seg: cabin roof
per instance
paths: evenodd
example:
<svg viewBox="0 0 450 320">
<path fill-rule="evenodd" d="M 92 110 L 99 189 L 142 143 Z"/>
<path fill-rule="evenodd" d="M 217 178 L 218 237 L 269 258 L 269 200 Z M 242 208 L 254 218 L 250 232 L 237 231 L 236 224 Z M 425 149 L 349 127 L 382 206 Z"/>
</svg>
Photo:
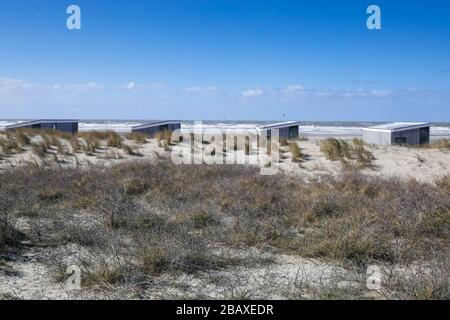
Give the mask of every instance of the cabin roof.
<svg viewBox="0 0 450 320">
<path fill-rule="evenodd" d="M 36 124 L 47 123 L 78 123 L 78 120 L 68 119 L 40 119 L 38 120 L 26 121 L 10 125 L 9 125 L 4 128 L 8 129 L 12 129 L 17 128 L 34 125 Z"/>
<path fill-rule="evenodd" d="M 180 121 L 172 120 L 155 120 L 141 125 L 133 126 L 132 129 L 137 129 L 151 127 L 163 125 L 172 124 L 176 124 L 181 123 Z"/>
<path fill-rule="evenodd" d="M 282 128 L 296 126 L 300 125 L 300 122 L 298 121 L 285 121 L 287 122 L 283 122 L 271 124 L 265 125 L 258 127 L 259 130 L 272 129 Z"/>
<path fill-rule="evenodd" d="M 417 129 L 430 126 L 430 123 L 426 122 L 395 122 L 391 123 L 388 123 L 365 128 L 363 130 L 373 131 L 392 132 L 402 131 L 409 130 Z"/>
</svg>

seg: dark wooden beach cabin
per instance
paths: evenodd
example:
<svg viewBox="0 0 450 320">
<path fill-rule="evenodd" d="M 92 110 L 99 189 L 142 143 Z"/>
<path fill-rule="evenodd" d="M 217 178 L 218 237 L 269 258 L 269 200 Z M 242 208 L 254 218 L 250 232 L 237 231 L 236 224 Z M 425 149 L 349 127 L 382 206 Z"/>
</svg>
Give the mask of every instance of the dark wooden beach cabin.
<svg viewBox="0 0 450 320">
<path fill-rule="evenodd" d="M 75 134 L 78 132 L 78 120 L 43 119 L 44 120 L 37 120 L 19 123 L 18 124 L 10 125 L 5 128 L 6 130 L 25 129 L 48 130 L 52 130 L 70 133 Z"/>
<path fill-rule="evenodd" d="M 277 123 L 273 124 L 265 125 L 258 128 L 259 133 L 262 134 L 266 134 L 268 138 L 272 136 L 272 130 L 277 129 L 279 130 L 279 137 L 281 138 L 292 139 L 298 139 L 299 137 L 299 127 L 300 123 L 297 121 L 289 121 L 287 122 Z"/>
<path fill-rule="evenodd" d="M 363 139 L 366 143 L 384 145 L 415 145 L 428 144 L 430 140 L 430 123 L 393 122 L 395 123 L 382 124 L 363 129 Z"/>
<path fill-rule="evenodd" d="M 146 134 L 151 137 L 153 137 L 157 132 L 168 131 L 174 131 L 181 128 L 181 122 L 177 121 L 165 120 L 167 121 L 156 121 L 150 122 L 145 124 L 132 127 L 131 131 L 134 132 L 142 133 Z"/>
</svg>

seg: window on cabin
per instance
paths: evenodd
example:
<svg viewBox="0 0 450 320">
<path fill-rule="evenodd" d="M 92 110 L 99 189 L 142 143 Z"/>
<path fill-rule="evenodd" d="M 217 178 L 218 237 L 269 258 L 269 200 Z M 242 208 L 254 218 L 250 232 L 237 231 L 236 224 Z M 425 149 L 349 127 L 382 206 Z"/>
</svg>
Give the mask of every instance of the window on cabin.
<svg viewBox="0 0 450 320">
<path fill-rule="evenodd" d="M 297 139 L 298 137 L 299 131 L 298 126 L 293 126 L 295 127 L 289 127 L 289 138 L 292 139 Z"/>
<path fill-rule="evenodd" d="M 429 128 L 421 128 L 420 131 L 420 139 L 419 143 L 421 144 L 425 144 L 429 143 Z"/>
</svg>

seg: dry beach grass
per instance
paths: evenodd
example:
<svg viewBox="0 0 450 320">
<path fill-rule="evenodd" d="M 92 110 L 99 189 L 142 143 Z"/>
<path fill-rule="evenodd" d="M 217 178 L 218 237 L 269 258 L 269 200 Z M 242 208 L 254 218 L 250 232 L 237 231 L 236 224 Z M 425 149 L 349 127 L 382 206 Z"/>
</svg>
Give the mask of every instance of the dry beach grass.
<svg viewBox="0 0 450 320">
<path fill-rule="evenodd" d="M 17 131 L 0 134 L 0 146 L 3 168 L 0 174 L 0 298 L 222 298 L 241 299 L 252 298 L 325 299 L 344 298 L 449 299 L 450 172 L 444 170 L 440 161 L 449 155 L 444 141 L 426 148 L 378 147 L 365 145 L 359 140 L 283 141 L 278 148 L 281 152 L 280 173 L 274 176 L 261 176 L 256 166 L 172 165 L 168 159 L 168 151 L 175 146 L 166 132 L 154 140 L 139 134 L 119 135 L 112 132 L 88 132 L 74 136 L 52 132 Z M 386 175 L 389 161 L 397 161 L 396 154 L 404 156 L 404 163 L 428 178 L 423 180 L 402 176 Z M 82 289 L 69 292 L 65 289 L 66 268 L 74 263 L 82 269 Z M 378 265 L 383 273 L 383 290 L 372 292 L 365 287 L 368 265 Z M 24 159 L 20 167 L 5 166 L 11 158 Z M 241 148 L 235 144 L 222 151 L 234 152 Z M 29 153 L 41 161 L 26 160 Z M 251 153 L 247 142 L 244 153 Z"/>
<path fill-rule="evenodd" d="M 125 162 L 110 168 L 94 166 L 85 170 L 30 166 L 1 173 L 0 186 L 0 239 L 3 276 L 1 290 L 12 294 L 4 280 L 14 276 L 14 263 L 32 251 L 54 284 L 65 280 L 64 271 L 69 264 L 80 265 L 83 276 L 81 296 L 93 290 L 104 294 L 121 292 L 120 298 L 126 298 L 131 292 L 138 297 L 147 297 L 161 279 L 166 281 L 163 289 L 159 286 L 160 297 L 171 297 L 178 278 L 187 276 L 198 280 L 196 297 L 208 296 L 213 293 L 198 288 L 198 283 L 215 284 L 214 290 L 224 289 L 214 276 L 221 274 L 232 277 L 233 271 L 243 267 L 259 269 L 272 264 L 281 257 L 297 257 L 342 268 L 359 280 L 346 287 L 329 281 L 319 286 L 307 281 L 291 283 L 290 298 L 361 298 L 371 294 L 363 286 L 367 266 L 373 264 L 382 266 L 386 273 L 384 288 L 375 297 L 426 299 L 449 299 L 450 190 L 447 176 L 433 184 L 365 176 L 353 170 L 338 177 L 329 176 L 306 184 L 293 177 L 282 174 L 274 176 L 261 176 L 256 168 L 241 166 L 175 166 L 166 161 L 152 162 Z M 246 296 L 268 298 L 259 286 L 234 282 L 235 289 Z M 258 254 L 244 255 L 239 253 L 253 250 Z M 178 288 L 178 298 L 188 291 Z"/>
</svg>

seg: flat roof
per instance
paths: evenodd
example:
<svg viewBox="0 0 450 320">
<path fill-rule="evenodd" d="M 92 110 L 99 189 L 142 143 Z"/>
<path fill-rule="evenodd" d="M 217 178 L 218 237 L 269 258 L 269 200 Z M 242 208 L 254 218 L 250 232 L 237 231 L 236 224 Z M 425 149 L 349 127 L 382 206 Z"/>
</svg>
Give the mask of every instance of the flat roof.
<svg viewBox="0 0 450 320">
<path fill-rule="evenodd" d="M 286 127 L 297 126 L 301 125 L 299 121 L 287 121 L 285 122 L 275 123 L 273 124 L 265 125 L 258 127 L 259 130 L 270 129 L 282 128 Z"/>
<path fill-rule="evenodd" d="M 430 126 L 430 122 L 395 122 L 391 123 L 388 123 L 365 128 L 362 130 L 375 131 L 392 132 L 409 130 L 421 128 Z"/>
<path fill-rule="evenodd" d="M 74 122 L 78 123 L 78 120 L 68 119 L 42 119 L 38 120 L 35 120 L 22 122 L 15 124 L 6 126 L 5 128 L 7 129 L 11 129 L 23 127 L 37 124 L 46 123 L 74 123 Z"/>
<path fill-rule="evenodd" d="M 172 120 L 155 120 L 157 121 L 152 121 L 142 125 L 133 126 L 132 129 L 135 129 L 144 128 L 157 126 L 169 124 L 181 124 L 181 122 L 180 121 Z"/>
</svg>

